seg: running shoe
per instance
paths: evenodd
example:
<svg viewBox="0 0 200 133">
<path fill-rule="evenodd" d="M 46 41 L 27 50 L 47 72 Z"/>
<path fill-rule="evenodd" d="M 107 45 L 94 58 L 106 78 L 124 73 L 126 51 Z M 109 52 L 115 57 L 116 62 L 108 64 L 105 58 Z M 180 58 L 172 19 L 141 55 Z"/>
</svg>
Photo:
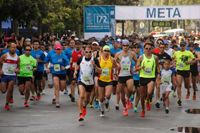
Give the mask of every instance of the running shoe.
<svg viewBox="0 0 200 133">
<path fill-rule="evenodd" d="M 56 99 L 52 99 L 52 104 L 56 104 Z"/>
<path fill-rule="evenodd" d="M 6 103 L 5 108 L 6 110 L 10 110 L 9 104 L 8 106 Z"/>
<path fill-rule="evenodd" d="M 141 115 L 139 116 L 144 117 L 145 117 L 145 111 L 142 111 Z"/>
<path fill-rule="evenodd" d="M 130 100 L 126 100 L 126 105 L 129 110 L 131 107 L 131 101 Z"/>
<path fill-rule="evenodd" d="M 20 92 L 20 95 L 24 95 L 24 92 Z"/>
<path fill-rule="evenodd" d="M 126 116 L 128 116 L 128 109 L 126 108 L 124 108 L 123 114 Z"/>
<path fill-rule="evenodd" d="M 106 105 L 105 103 L 106 111 L 107 112 L 109 112 L 110 109 L 109 104 L 108 102 Z"/>
<path fill-rule="evenodd" d="M 79 117 L 79 121 L 84 121 L 84 117 L 83 114 L 80 114 Z"/>
<path fill-rule="evenodd" d="M 189 99 L 190 93 L 187 93 L 186 95 L 186 99 Z"/>
<path fill-rule="evenodd" d="M 65 90 L 64 94 L 68 94 L 68 90 Z"/>
<path fill-rule="evenodd" d="M 152 97 L 149 101 L 150 105 L 152 105 L 153 104 Z"/>
<path fill-rule="evenodd" d="M 148 101 L 146 104 L 146 108 L 148 111 L 152 108 L 151 107 L 149 103 Z"/>
<path fill-rule="evenodd" d="M 101 107 L 99 105 L 99 110 L 101 110 Z"/>
<path fill-rule="evenodd" d="M 40 100 L 41 99 L 41 95 L 39 91 L 37 93 L 37 99 L 35 100 Z"/>
<path fill-rule="evenodd" d="M 119 105 L 116 105 L 115 108 L 117 110 L 119 110 Z"/>
<path fill-rule="evenodd" d="M 147 96 L 145 99 L 145 102 L 147 102 Z"/>
<path fill-rule="evenodd" d="M 93 103 L 89 103 L 89 107 L 91 108 L 95 108 L 94 107 Z"/>
<path fill-rule="evenodd" d="M 72 102 L 75 102 L 75 98 L 73 96 L 71 99 Z"/>
<path fill-rule="evenodd" d="M 100 113 L 100 117 L 104 117 L 104 111 L 101 111 Z"/>
<path fill-rule="evenodd" d="M 132 94 L 131 93 L 130 101 L 132 102 L 134 100 L 134 96 L 136 95 Z"/>
<path fill-rule="evenodd" d="M 196 100 L 196 94 L 193 94 L 193 100 Z"/>
<path fill-rule="evenodd" d="M 135 105 L 133 111 L 134 112 L 138 112 L 138 109 Z"/>
<path fill-rule="evenodd" d="M 165 111 L 167 115 L 169 113 L 169 109 L 166 108 Z"/>
<path fill-rule="evenodd" d="M 167 107 L 166 106 L 165 102 L 163 102 L 162 105 L 163 108 Z"/>
<path fill-rule="evenodd" d="M 56 104 L 56 108 L 60 108 L 60 105 L 58 101 Z"/>
<path fill-rule="evenodd" d="M 10 103 L 14 103 L 13 98 L 11 98 L 9 102 Z"/>
<path fill-rule="evenodd" d="M 155 96 L 153 92 L 152 97 L 156 97 Z"/>
<path fill-rule="evenodd" d="M 173 97 L 176 97 L 176 95 L 174 91 L 172 94 Z"/>
<path fill-rule="evenodd" d="M 70 99 L 73 97 L 71 96 L 73 95 L 69 94 Z"/>
<path fill-rule="evenodd" d="M 99 101 L 96 101 L 95 104 L 95 106 L 93 107 L 98 108 L 99 106 Z"/>
<path fill-rule="evenodd" d="M 85 118 L 86 112 L 87 114 L 86 107 L 82 109 L 82 113 Z"/>
<path fill-rule="evenodd" d="M 179 106 L 182 106 L 182 101 L 181 100 L 177 100 L 179 101 L 177 102 Z"/>
<path fill-rule="evenodd" d="M 44 95 L 45 95 L 45 90 L 43 90 L 41 94 Z"/>
<path fill-rule="evenodd" d="M 161 97 L 160 100 L 161 101 L 164 99 Z"/>
<path fill-rule="evenodd" d="M 160 103 L 158 102 L 156 102 L 155 106 L 157 107 L 155 108 L 160 108 Z"/>
<path fill-rule="evenodd" d="M 29 105 L 26 101 L 24 104 L 25 107 L 29 107 Z"/>
<path fill-rule="evenodd" d="M 30 100 L 30 101 L 34 101 L 36 99 L 35 96 L 32 96 Z"/>
</svg>

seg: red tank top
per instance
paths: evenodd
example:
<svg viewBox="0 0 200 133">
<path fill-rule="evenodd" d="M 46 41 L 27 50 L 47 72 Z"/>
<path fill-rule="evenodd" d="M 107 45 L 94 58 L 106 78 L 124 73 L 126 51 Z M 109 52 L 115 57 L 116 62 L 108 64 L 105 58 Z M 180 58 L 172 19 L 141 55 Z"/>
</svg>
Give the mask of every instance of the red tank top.
<svg viewBox="0 0 200 133">
<path fill-rule="evenodd" d="M 72 62 L 70 68 L 72 70 L 76 69 L 75 68 L 75 65 L 78 60 L 79 57 L 83 56 L 82 51 L 84 50 L 82 49 L 78 52 L 77 52 L 74 50 L 73 49 L 72 56 Z M 79 68 L 78 69 L 79 71 Z"/>
</svg>

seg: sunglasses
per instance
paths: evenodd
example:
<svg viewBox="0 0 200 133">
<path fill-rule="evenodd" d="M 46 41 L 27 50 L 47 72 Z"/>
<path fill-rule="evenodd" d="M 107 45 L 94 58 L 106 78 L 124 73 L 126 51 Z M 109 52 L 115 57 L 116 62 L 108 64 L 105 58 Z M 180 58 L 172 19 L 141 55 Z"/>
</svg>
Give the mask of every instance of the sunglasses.
<svg viewBox="0 0 200 133">
<path fill-rule="evenodd" d="M 159 47 L 160 49 L 164 49 L 166 47 Z"/>
<path fill-rule="evenodd" d="M 136 50 L 136 48 L 139 49 L 141 47 L 134 47 Z"/>
<path fill-rule="evenodd" d="M 129 47 L 129 45 L 123 45 L 123 47 Z"/>
<path fill-rule="evenodd" d="M 110 50 L 103 50 L 106 52 L 110 52 Z"/>
<path fill-rule="evenodd" d="M 55 49 L 58 50 L 62 50 L 60 49 Z"/>
<path fill-rule="evenodd" d="M 91 53 L 93 51 L 85 51 L 85 53 Z"/>
<path fill-rule="evenodd" d="M 144 48 L 147 50 L 151 50 L 153 48 Z"/>
<path fill-rule="evenodd" d="M 100 45 L 100 47 L 104 47 L 106 45 Z"/>
<path fill-rule="evenodd" d="M 185 47 L 185 45 L 180 45 L 180 47 Z"/>
<path fill-rule="evenodd" d="M 31 51 L 31 49 L 25 49 L 25 51 Z"/>
</svg>

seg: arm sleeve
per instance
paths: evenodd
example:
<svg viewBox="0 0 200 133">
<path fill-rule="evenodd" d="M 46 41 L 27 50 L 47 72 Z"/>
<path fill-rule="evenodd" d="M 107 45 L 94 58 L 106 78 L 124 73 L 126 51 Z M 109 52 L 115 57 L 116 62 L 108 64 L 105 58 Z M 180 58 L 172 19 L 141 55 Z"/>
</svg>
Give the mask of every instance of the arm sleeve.
<svg viewBox="0 0 200 133">
<path fill-rule="evenodd" d="M 82 57 L 79 57 L 77 63 L 77 65 L 81 65 L 80 64 L 82 60 Z"/>
<path fill-rule="evenodd" d="M 94 58 L 95 63 L 97 66 L 97 67 L 101 68 L 99 62 L 97 58 Z"/>
</svg>

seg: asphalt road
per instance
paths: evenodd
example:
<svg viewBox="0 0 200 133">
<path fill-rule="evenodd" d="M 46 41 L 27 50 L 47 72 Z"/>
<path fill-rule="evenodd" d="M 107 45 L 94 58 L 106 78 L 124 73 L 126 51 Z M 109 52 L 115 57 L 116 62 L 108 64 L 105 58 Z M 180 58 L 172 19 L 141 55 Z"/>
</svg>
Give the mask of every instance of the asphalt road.
<svg viewBox="0 0 200 133">
<path fill-rule="evenodd" d="M 175 131 L 169 131 L 170 128 L 183 126 L 200 127 L 200 115 L 192 114 L 187 114 L 183 111 L 190 108 L 200 108 L 200 92 L 197 92 L 197 101 L 192 100 L 192 94 L 188 100 L 185 99 L 186 90 L 182 87 L 182 107 L 178 107 L 177 102 L 177 98 L 173 98 L 170 94 L 170 110 L 169 114 L 165 114 L 164 108 L 156 109 L 155 104 L 155 98 L 153 99 L 153 103 L 152 107 L 150 111 L 146 111 L 146 117 L 140 117 L 141 111 L 140 102 L 138 108 L 139 113 L 134 113 L 132 107 L 129 111 L 129 116 L 123 116 L 123 109 L 120 101 L 120 109 L 115 111 L 116 96 L 112 96 L 110 102 L 110 112 L 106 112 L 104 118 L 101 118 L 99 109 L 93 108 L 87 108 L 87 114 L 85 117 L 83 122 L 79 122 L 78 119 L 79 113 L 77 103 L 78 95 L 76 89 L 76 102 L 72 103 L 68 95 L 64 95 L 62 91 L 60 94 L 60 102 L 61 108 L 55 108 L 55 105 L 50 104 L 53 97 L 53 89 L 46 88 L 46 94 L 42 96 L 41 101 L 29 101 L 30 108 L 24 107 L 24 97 L 19 94 L 18 88 L 19 87 L 15 86 L 14 91 L 14 103 L 10 104 L 11 110 L 4 110 L 6 94 L 0 94 L 0 133 L 120 133 L 124 132 L 129 133 L 129 132 L 142 133 L 172 133 Z"/>
</svg>

